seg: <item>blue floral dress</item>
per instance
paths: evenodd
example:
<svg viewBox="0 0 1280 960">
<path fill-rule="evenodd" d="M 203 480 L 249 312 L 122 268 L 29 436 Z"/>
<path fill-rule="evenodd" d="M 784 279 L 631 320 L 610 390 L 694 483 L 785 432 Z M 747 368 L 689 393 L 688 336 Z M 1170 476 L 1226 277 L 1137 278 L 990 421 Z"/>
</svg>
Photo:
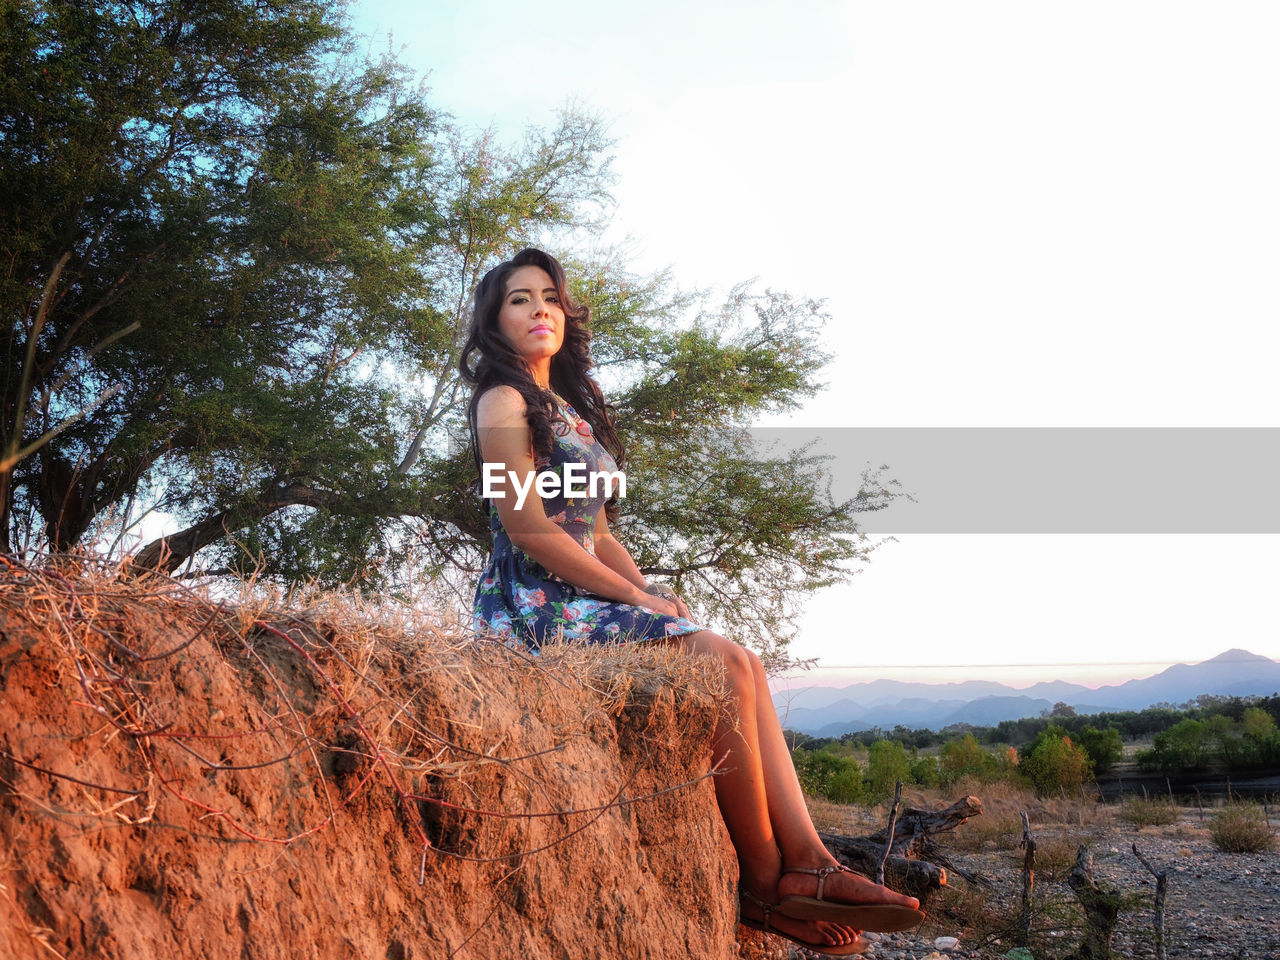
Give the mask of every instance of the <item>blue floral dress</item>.
<svg viewBox="0 0 1280 960">
<path fill-rule="evenodd" d="M 629 642 L 677 636 L 705 629 L 686 618 L 659 614 L 638 606 L 606 600 L 559 578 L 512 544 L 502 524 L 492 500 L 489 505 L 493 550 L 474 596 L 474 626 L 477 634 L 523 644 L 536 651 L 545 642 L 558 638 L 589 643 Z M 551 460 L 541 459 L 534 465 L 539 472 L 550 468 L 559 474 L 564 463 L 583 464 L 588 479 L 593 471 L 617 471 L 612 455 L 596 440 L 590 426 L 558 395 L 559 419 L 552 421 L 554 439 Z M 594 496 L 566 498 L 562 492 L 542 499 L 545 514 L 594 557 L 594 524 L 606 500 L 605 485 L 600 483 Z M 500 488 L 509 496 L 516 496 L 508 481 Z M 574 482 L 578 487 L 590 487 L 590 482 Z M 531 488 L 528 496 L 537 496 L 536 488 Z"/>
</svg>

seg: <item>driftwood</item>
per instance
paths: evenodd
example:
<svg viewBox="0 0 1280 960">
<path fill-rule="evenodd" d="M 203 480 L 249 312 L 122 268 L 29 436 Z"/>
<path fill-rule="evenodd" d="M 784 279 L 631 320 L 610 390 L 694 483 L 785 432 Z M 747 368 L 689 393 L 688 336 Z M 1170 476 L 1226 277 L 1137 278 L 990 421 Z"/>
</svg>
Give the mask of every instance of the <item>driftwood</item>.
<svg viewBox="0 0 1280 960">
<path fill-rule="evenodd" d="M 1076 862 L 1068 878 L 1068 883 L 1084 909 L 1086 926 L 1081 945 L 1066 960 L 1110 960 L 1112 953 L 1112 940 L 1119 913 L 1122 898 L 1118 891 L 1098 885 L 1093 876 L 1093 859 L 1087 847 L 1081 845 L 1078 850 Z"/>
<path fill-rule="evenodd" d="M 823 842 L 838 860 L 868 877 L 875 877 L 883 864 L 885 881 L 892 889 L 920 899 L 923 904 L 938 890 L 947 884 L 948 868 L 974 882 L 981 879 L 966 871 L 957 871 L 928 841 L 929 835 L 954 829 L 971 817 L 982 813 L 981 800 L 969 795 L 940 812 L 909 807 L 900 813 L 893 825 L 892 836 L 887 828 L 866 837 L 851 837 L 826 833 L 818 834 Z"/>
</svg>

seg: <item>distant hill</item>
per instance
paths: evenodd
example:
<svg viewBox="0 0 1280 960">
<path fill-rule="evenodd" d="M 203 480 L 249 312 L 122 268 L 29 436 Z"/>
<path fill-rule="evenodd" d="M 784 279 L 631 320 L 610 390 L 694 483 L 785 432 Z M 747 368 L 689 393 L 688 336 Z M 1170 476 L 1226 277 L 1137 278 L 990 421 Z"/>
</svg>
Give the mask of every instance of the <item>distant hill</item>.
<svg viewBox="0 0 1280 960">
<path fill-rule="evenodd" d="M 971 681 L 947 683 L 920 683 L 892 680 L 879 680 L 840 687 L 808 687 L 776 694 L 773 701 L 784 727 L 817 736 L 833 736 L 878 727 L 887 731 L 900 724 L 912 728 L 942 729 L 958 722 L 987 727 L 1006 720 L 1038 716 L 1058 702 L 1068 703 L 1080 713 L 1094 713 L 1104 710 L 1139 710 L 1160 702 L 1182 703 L 1204 694 L 1230 696 L 1268 695 L 1280 691 L 1280 662 L 1240 649 L 1231 649 L 1198 664 L 1177 664 L 1153 676 L 1095 689 L 1063 681 L 1041 682 L 1023 690 L 992 681 Z"/>
</svg>

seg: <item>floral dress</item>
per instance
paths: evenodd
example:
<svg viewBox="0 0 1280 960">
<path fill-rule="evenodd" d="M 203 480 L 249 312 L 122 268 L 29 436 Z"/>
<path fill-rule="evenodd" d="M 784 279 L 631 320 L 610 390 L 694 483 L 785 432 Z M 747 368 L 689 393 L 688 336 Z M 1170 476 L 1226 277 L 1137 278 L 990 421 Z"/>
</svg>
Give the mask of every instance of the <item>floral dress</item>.
<svg viewBox="0 0 1280 960">
<path fill-rule="evenodd" d="M 558 578 L 510 542 L 493 501 L 489 505 L 493 550 L 474 596 L 474 626 L 477 634 L 523 644 L 536 651 L 543 643 L 557 638 L 589 643 L 629 642 L 677 636 L 705 629 L 687 618 L 662 615 L 638 606 L 607 600 Z M 615 460 L 594 436 L 591 428 L 562 397 L 555 396 L 560 418 L 552 422 L 554 439 L 551 460 L 541 459 L 535 465 L 539 472 L 550 468 L 560 475 L 562 463 L 584 464 L 586 481 L 575 480 L 574 486 L 588 488 L 588 497 L 566 498 L 563 492 L 542 499 L 545 514 L 594 557 L 594 528 L 598 514 L 607 499 L 605 484 L 600 483 L 591 497 L 590 475 L 596 471 L 617 471 Z M 509 479 L 499 487 L 508 496 L 516 496 Z M 537 496 L 536 488 L 531 487 L 527 496 Z"/>
</svg>

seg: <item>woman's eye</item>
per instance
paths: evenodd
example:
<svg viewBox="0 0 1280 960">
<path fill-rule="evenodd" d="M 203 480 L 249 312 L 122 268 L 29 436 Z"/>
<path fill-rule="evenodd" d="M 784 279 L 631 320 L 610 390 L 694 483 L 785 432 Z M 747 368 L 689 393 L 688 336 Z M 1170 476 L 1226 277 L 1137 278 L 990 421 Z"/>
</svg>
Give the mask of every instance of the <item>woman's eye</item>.
<svg viewBox="0 0 1280 960">
<path fill-rule="evenodd" d="M 558 296 L 552 295 L 547 297 L 546 298 L 547 302 L 554 303 L 559 303 L 559 299 Z"/>
</svg>

